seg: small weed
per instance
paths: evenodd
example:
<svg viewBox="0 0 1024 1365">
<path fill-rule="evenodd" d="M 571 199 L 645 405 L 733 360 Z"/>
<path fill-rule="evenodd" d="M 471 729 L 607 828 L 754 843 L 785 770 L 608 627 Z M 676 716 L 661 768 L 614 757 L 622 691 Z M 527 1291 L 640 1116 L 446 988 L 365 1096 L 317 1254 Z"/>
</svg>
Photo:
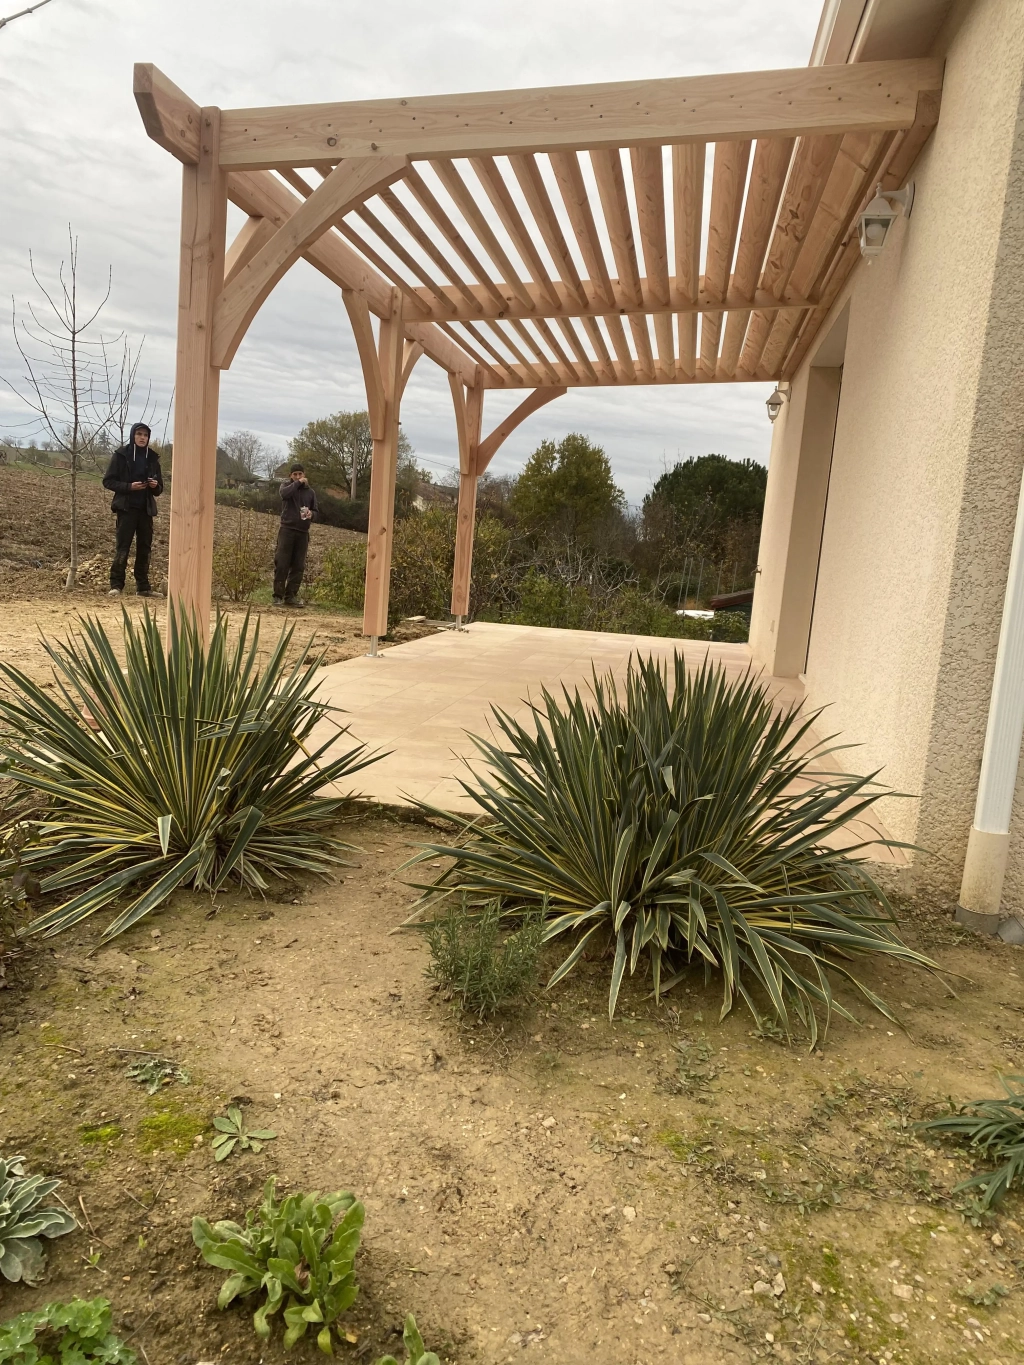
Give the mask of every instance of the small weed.
<svg viewBox="0 0 1024 1365">
<path fill-rule="evenodd" d="M 988 1289 L 980 1290 L 972 1286 L 958 1291 L 961 1297 L 978 1307 L 995 1307 L 1004 1298 L 1009 1296 L 1010 1290 L 1001 1283 L 995 1282 Z"/>
<path fill-rule="evenodd" d="M 424 927 L 433 960 L 426 971 L 447 999 L 456 998 L 461 1008 L 475 1014 L 482 1019 L 509 1005 L 525 1003 L 536 985 L 539 955 L 543 940 L 543 918 L 540 914 L 526 918 L 521 928 L 502 937 L 500 907 L 496 900 L 478 908 L 470 908 L 464 903 L 450 905 L 447 914 Z"/>
<path fill-rule="evenodd" d="M 422 1337 L 416 1325 L 415 1317 L 410 1312 L 405 1319 L 403 1338 L 407 1358 L 403 1365 L 440 1365 L 438 1356 L 433 1352 L 426 1351 Z M 377 1360 L 374 1365 L 400 1365 L 395 1357 L 390 1354 Z"/>
<path fill-rule="evenodd" d="M 114 1142 L 122 1137 L 123 1131 L 119 1124 L 112 1122 L 91 1125 L 87 1124 L 79 1126 L 80 1141 L 85 1145 L 99 1145 Z"/>
<path fill-rule="evenodd" d="M 46 1304 L 41 1310 L 26 1312 L 0 1325 L 0 1361 L 21 1365 L 38 1361 L 40 1365 L 87 1365 L 91 1362 L 106 1365 L 135 1365 L 136 1356 L 112 1331 L 112 1320 L 109 1302 L 102 1297 L 90 1301 L 74 1299 L 67 1303 L 54 1302 Z"/>
<path fill-rule="evenodd" d="M 660 1088 L 671 1094 L 682 1094 L 709 1090 L 712 1082 L 719 1074 L 720 1069 L 712 1063 L 713 1049 L 703 1036 L 700 1040 L 682 1039 L 674 1045 L 678 1056 L 675 1074 L 662 1082 Z"/>
<path fill-rule="evenodd" d="M 41 1238 L 53 1239 L 75 1231 L 78 1226 L 76 1219 L 64 1209 L 52 1206 L 50 1197 L 60 1184 L 60 1180 L 27 1173 L 21 1156 L 0 1159 L 0 1275 L 10 1282 L 22 1281 L 28 1285 L 35 1285 L 43 1272 L 45 1256 Z"/>
<path fill-rule="evenodd" d="M 225 1160 L 237 1145 L 240 1150 L 251 1150 L 256 1153 L 260 1152 L 264 1143 L 277 1137 L 275 1131 L 258 1129 L 247 1131 L 244 1125 L 241 1111 L 236 1106 L 230 1106 L 226 1116 L 214 1117 L 213 1124 L 218 1131 L 211 1144 L 215 1152 L 215 1160 L 219 1162 Z"/>
<path fill-rule="evenodd" d="M 125 1075 L 145 1087 L 148 1095 L 154 1095 L 163 1087 L 169 1086 L 175 1081 L 186 1086 L 191 1083 L 190 1073 L 178 1063 L 166 1058 L 154 1056 L 145 1060 L 132 1063 L 126 1070 Z"/>
<path fill-rule="evenodd" d="M 973 1223 L 992 1211 L 1013 1188 L 1024 1186 L 1024 1089 L 1014 1091 L 1008 1082 L 1024 1083 L 1024 1076 L 1001 1077 L 1006 1099 L 986 1099 L 968 1102 L 954 1108 L 951 1114 L 915 1125 L 921 1131 L 935 1133 L 964 1143 L 985 1160 L 988 1169 L 955 1186 L 953 1193 L 970 1192 L 973 1206 L 964 1210 Z"/>
</svg>

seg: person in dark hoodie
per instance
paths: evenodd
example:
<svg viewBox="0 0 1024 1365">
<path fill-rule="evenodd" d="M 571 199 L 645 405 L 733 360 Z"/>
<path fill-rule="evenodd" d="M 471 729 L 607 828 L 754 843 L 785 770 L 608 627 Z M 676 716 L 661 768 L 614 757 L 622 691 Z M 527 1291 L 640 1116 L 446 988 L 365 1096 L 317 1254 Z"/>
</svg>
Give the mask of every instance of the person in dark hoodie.
<svg viewBox="0 0 1024 1365">
<path fill-rule="evenodd" d="M 297 596 L 304 572 L 309 542 L 309 529 L 313 521 L 318 519 L 318 505 L 314 490 L 309 486 L 303 467 L 295 464 L 291 469 L 288 480 L 281 485 L 282 512 L 275 556 L 275 569 L 273 595 L 274 605 L 303 606 Z"/>
<path fill-rule="evenodd" d="M 156 499 L 164 491 L 159 457 L 150 447 L 151 428 L 140 422 L 131 426 L 128 442 L 113 453 L 102 482 L 104 487 L 114 494 L 110 508 L 116 515 L 115 553 L 110 572 L 110 596 L 119 596 L 124 589 L 128 557 L 134 539 L 135 545 L 134 573 L 139 597 L 154 596 L 149 579 L 149 568 L 153 535 L 153 520 L 157 513 Z"/>
</svg>

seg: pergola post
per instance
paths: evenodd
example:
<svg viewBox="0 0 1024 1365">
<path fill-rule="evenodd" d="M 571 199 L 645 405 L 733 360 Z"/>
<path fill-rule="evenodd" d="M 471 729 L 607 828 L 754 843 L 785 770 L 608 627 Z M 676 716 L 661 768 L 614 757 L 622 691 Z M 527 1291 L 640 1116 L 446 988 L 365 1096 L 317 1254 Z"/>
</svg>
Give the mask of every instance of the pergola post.
<svg viewBox="0 0 1024 1365">
<path fill-rule="evenodd" d="M 451 612 L 456 617 L 458 630 L 462 628 L 462 618 L 468 614 L 472 564 L 478 478 L 477 461 L 481 433 L 484 390 L 478 383 L 465 389 L 457 376 L 449 375 L 456 415 L 459 449 L 460 473 Z"/>
<path fill-rule="evenodd" d="M 207 106 L 200 111 L 199 163 L 183 165 L 182 213 L 173 450 L 169 539 L 168 607 L 186 617 L 193 614 L 204 637 L 208 626 L 211 597 L 217 437 L 220 370 L 211 363 L 214 305 L 224 279 L 227 194 L 225 173 L 219 167 L 220 108 Z"/>
<path fill-rule="evenodd" d="M 393 536 L 400 405 L 405 354 L 400 291 L 394 289 L 390 317 L 381 320 L 376 354 L 361 352 L 368 395 L 373 392 L 381 395 L 383 419 L 375 430 L 371 414 L 371 433 L 373 437 L 364 604 L 363 633 L 371 638 L 370 655 L 376 655 L 377 639 L 387 634 L 391 558 Z M 375 404 L 371 401 L 370 410 L 372 415 Z"/>
</svg>

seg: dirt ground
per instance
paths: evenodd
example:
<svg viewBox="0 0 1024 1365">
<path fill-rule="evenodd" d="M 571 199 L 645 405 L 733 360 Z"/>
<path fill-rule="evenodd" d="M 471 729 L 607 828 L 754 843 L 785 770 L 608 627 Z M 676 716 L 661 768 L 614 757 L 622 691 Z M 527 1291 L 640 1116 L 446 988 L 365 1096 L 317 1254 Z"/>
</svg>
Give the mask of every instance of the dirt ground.
<svg viewBox="0 0 1024 1365">
<path fill-rule="evenodd" d="M 899 1009 L 906 1033 L 859 1008 L 860 1028 L 837 1020 L 817 1052 L 758 1035 L 741 1009 L 719 1024 L 719 989 L 698 972 L 656 1006 L 640 981 L 625 989 L 615 1024 L 606 1019 L 608 962 L 595 960 L 522 1013 L 484 1027 L 459 1020 L 426 979 L 427 948 L 416 931 L 395 932 L 413 897 L 397 869 L 431 830 L 392 813 L 354 810 L 344 833 L 360 850 L 337 883 L 287 887 L 265 903 L 232 893 L 217 903 L 188 893 L 105 948 L 97 943 L 103 920 L 25 951 L 0 1002 L 0 1136 L 5 1154 L 25 1153 L 32 1169 L 55 1174 L 84 1228 L 49 1245 L 49 1276 L 37 1289 L 2 1284 L 3 1317 L 57 1297 L 103 1293 L 112 1300 L 119 1329 L 148 1365 L 314 1360 L 313 1342 L 283 1352 L 279 1328 L 266 1348 L 251 1333 L 251 1308 L 215 1309 L 222 1274 L 204 1265 L 190 1238 L 191 1216 L 238 1217 L 275 1172 L 281 1189 L 351 1189 L 366 1202 L 367 1218 L 345 1358 L 365 1363 L 398 1344 L 402 1315 L 414 1310 L 428 1344 L 453 1365 L 496 1365 L 521 1359 L 560 1365 L 708 1365 L 759 1360 L 998 1364 L 1024 1358 L 1024 1204 L 1014 1195 L 995 1218 L 975 1228 L 949 1191 L 973 1169 L 960 1153 L 917 1138 L 912 1123 L 957 1100 L 998 1093 L 998 1073 L 1024 1072 L 1024 951 L 956 930 L 944 905 L 907 905 L 907 937 L 963 980 L 869 967 L 866 981 Z M 234 1099 L 251 1125 L 277 1131 L 263 1151 L 213 1163 L 210 1119 Z M 193 1081 L 150 1096 L 125 1074 L 136 1050 L 154 1050 L 187 1066 Z M 66 604 L 33 603 L 20 623 L 50 627 Z M 8 603 L 0 620 L 2 657 L 20 658 Z"/>
</svg>

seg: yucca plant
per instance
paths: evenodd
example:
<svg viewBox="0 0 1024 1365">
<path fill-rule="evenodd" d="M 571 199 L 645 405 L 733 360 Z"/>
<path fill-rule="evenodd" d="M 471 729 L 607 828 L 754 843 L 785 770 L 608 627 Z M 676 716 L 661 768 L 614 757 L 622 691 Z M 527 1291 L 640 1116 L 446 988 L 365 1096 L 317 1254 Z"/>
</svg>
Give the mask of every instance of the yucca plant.
<svg viewBox="0 0 1024 1365">
<path fill-rule="evenodd" d="M 290 666 L 286 661 L 292 630 L 284 631 L 260 667 L 259 628 L 246 617 L 235 637 L 220 614 L 206 647 L 194 619 L 171 614 L 166 650 L 155 619 L 148 613 L 139 621 L 123 616 L 124 669 L 100 620 L 85 618 L 65 643 L 45 642 L 57 686 L 53 695 L 9 664 L 0 666 L 0 773 L 44 806 L 29 815 L 36 837 L 20 852 L 22 868 L 38 876 L 41 894 L 68 893 L 57 906 L 33 920 L 28 931 L 52 935 L 77 924 L 121 896 L 131 900 L 105 929 L 105 940 L 127 930 L 182 885 L 215 893 L 231 879 L 258 893 L 266 890 L 269 878 L 290 878 L 301 871 L 326 877 L 352 848 L 330 832 L 344 798 L 323 793 L 376 759 L 360 743 L 328 761 L 321 761 L 345 730 L 340 727 L 310 751 L 306 744 L 316 724 L 334 708 L 315 699 L 317 677 L 309 643 Z"/>
<path fill-rule="evenodd" d="M 1000 1203 L 1011 1190 L 1024 1188 L 1024 1076 L 1000 1077 L 1006 1099 L 992 1098 L 967 1102 L 957 1107 L 953 1113 L 918 1124 L 918 1130 L 966 1143 L 975 1154 L 985 1162 L 987 1168 L 957 1185 L 953 1193 L 977 1191 L 977 1206 L 980 1212 L 987 1213 Z M 1008 1081 L 1019 1083 L 1020 1089 L 1014 1090 Z"/>
<path fill-rule="evenodd" d="M 66 1210 L 52 1205 L 48 1199 L 60 1184 L 60 1180 L 27 1173 L 21 1155 L 0 1159 L 0 1274 L 9 1281 L 34 1285 L 42 1272 L 45 1259 L 41 1238 L 54 1238 L 68 1234 L 78 1227 L 76 1220 Z"/>
<path fill-rule="evenodd" d="M 935 965 L 901 941 L 890 904 L 854 848 L 841 853 L 825 841 L 864 814 L 883 792 L 873 778 L 826 773 L 816 766 L 830 750 L 808 734 L 819 715 L 773 705 L 768 686 L 751 673 L 732 683 L 710 663 L 691 674 L 676 653 L 670 689 L 667 670 L 652 659 L 631 662 L 621 697 L 612 678 L 594 678 L 590 695 L 565 691 L 560 701 L 545 690 L 527 725 L 494 708 L 494 720 L 506 743 L 474 740 L 490 770 L 462 786 L 480 810 L 475 818 L 426 808 L 461 827 L 456 842 L 430 844 L 412 862 L 446 856 L 452 862 L 434 883 L 419 885 L 424 897 L 414 919 L 439 898 L 454 894 L 482 904 L 498 897 L 508 915 L 545 911 L 547 940 L 570 936 L 575 945 L 547 983 L 561 981 L 587 951 L 613 949 L 608 1014 L 613 1017 L 624 973 L 646 961 L 656 997 L 677 984 L 694 957 L 723 978 L 723 1017 L 739 995 L 761 1026 L 760 997 L 787 1033 L 792 1010 L 816 1042 L 819 1009 L 853 1018 L 832 993 L 831 977 L 844 978 L 889 1019 L 890 1009 L 852 970 L 853 959 L 872 955 L 929 968 Z"/>
</svg>

